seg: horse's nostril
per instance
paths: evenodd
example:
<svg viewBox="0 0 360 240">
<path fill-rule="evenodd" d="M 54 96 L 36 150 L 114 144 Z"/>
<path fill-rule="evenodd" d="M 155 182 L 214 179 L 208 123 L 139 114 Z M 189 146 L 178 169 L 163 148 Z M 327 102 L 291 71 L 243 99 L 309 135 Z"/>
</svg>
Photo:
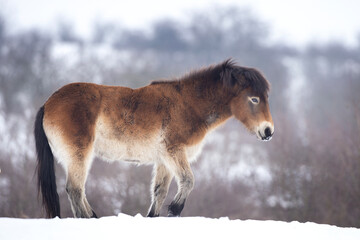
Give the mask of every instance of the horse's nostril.
<svg viewBox="0 0 360 240">
<path fill-rule="evenodd" d="M 272 136 L 270 127 L 268 127 L 266 128 L 264 134 L 265 132 L 265 137 L 269 137 Z"/>
</svg>

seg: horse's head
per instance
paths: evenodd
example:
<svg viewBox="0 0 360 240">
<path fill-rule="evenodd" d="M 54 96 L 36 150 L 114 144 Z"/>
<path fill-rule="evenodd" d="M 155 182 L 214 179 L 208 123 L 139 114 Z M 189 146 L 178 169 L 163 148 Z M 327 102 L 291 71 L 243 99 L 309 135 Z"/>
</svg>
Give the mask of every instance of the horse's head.
<svg viewBox="0 0 360 240">
<path fill-rule="evenodd" d="M 222 79 L 225 86 L 234 96 L 230 102 L 230 106 L 232 114 L 245 125 L 248 130 L 256 135 L 260 140 L 270 140 L 274 133 L 274 125 L 269 107 L 268 99 L 269 83 L 258 70 L 252 68 L 248 68 L 237 66 L 227 61 L 222 74 Z"/>
</svg>

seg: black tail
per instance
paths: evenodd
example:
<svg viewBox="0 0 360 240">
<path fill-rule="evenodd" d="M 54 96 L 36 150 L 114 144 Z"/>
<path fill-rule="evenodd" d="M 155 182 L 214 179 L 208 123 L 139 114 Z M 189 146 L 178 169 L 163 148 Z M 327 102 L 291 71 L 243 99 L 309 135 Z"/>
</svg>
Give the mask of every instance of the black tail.
<svg viewBox="0 0 360 240">
<path fill-rule="evenodd" d="M 55 172 L 54 165 L 54 158 L 52 153 L 46 136 L 43 128 L 44 106 L 39 109 L 36 117 L 34 131 L 38 161 L 36 170 L 38 178 L 38 190 L 42 195 L 42 202 L 47 214 L 47 218 L 52 218 L 57 216 L 60 217 L 60 208 L 59 197 L 57 191 Z"/>
</svg>

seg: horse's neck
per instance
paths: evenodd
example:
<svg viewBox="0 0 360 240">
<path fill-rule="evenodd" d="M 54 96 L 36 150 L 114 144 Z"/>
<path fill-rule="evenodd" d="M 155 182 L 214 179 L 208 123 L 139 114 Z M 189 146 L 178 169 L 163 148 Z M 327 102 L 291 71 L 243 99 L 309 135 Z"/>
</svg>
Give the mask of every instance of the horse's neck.
<svg viewBox="0 0 360 240">
<path fill-rule="evenodd" d="M 230 102 L 232 98 L 224 89 L 221 83 L 214 83 L 210 84 L 205 82 L 197 81 L 189 81 L 183 84 L 185 99 L 200 117 L 203 118 L 207 125 L 211 126 L 215 126 L 231 117 L 232 116 L 230 106 Z"/>
</svg>

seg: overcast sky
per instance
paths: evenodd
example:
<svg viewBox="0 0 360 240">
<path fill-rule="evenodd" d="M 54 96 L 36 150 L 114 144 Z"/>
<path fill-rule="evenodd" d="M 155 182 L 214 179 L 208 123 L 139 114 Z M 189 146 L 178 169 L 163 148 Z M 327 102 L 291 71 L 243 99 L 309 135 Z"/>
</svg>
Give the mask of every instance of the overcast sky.
<svg viewBox="0 0 360 240">
<path fill-rule="evenodd" d="M 272 39 L 302 46 L 309 42 L 323 43 L 333 40 L 342 41 L 350 45 L 356 44 L 360 31 L 360 0 L 300 0 L 296 1 L 284 0 L 223 0 L 219 1 L 211 0 L 178 0 L 174 1 L 154 0 L 143 1 L 139 0 L 68 0 L 0 0 L 0 10 L 10 19 L 10 23 L 17 29 L 29 28 L 34 26 L 49 29 L 53 29 L 60 20 L 69 22 L 73 22 L 76 31 L 84 35 L 89 34 L 93 23 L 97 20 L 116 22 L 129 27 L 144 28 L 153 21 L 165 17 L 173 17 L 177 19 L 185 19 L 192 11 L 210 9 L 212 5 L 224 6 L 235 5 L 241 7 L 247 7 L 255 17 L 271 26 Z"/>
</svg>

